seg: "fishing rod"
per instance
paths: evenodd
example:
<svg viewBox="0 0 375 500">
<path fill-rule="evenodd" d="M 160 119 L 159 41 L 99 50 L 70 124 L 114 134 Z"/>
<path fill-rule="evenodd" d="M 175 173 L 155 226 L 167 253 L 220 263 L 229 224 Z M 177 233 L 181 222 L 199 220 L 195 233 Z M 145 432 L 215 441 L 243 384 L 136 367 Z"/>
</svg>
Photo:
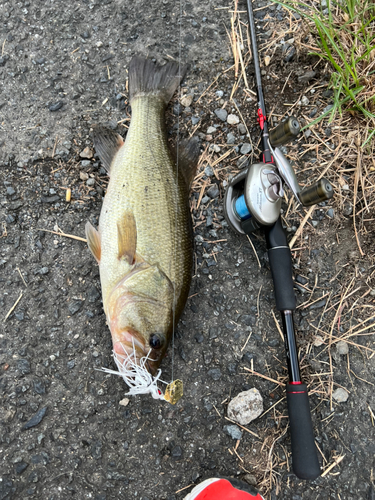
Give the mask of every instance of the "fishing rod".
<svg viewBox="0 0 375 500">
<path fill-rule="evenodd" d="M 293 471 L 300 479 L 315 479 L 321 474 L 315 442 L 308 398 L 307 386 L 301 380 L 296 340 L 294 329 L 293 312 L 296 308 L 296 299 L 293 287 L 291 252 L 288 243 L 286 233 L 283 228 L 280 215 L 284 184 L 289 187 L 296 199 L 304 206 L 310 206 L 331 198 L 333 194 L 332 185 L 324 178 L 302 190 L 293 169 L 279 147 L 296 138 L 300 131 L 300 125 L 294 117 L 290 117 L 269 132 L 263 92 L 252 4 L 252 0 L 247 0 L 247 7 L 258 100 L 257 120 L 261 131 L 261 153 L 259 163 L 250 165 L 233 178 L 226 192 L 224 202 L 224 214 L 231 229 L 240 234 L 250 234 L 258 229 L 264 230 L 274 288 L 276 306 L 281 315 L 285 344 L 289 378 L 286 388 L 286 394 L 290 425 Z"/>
</svg>

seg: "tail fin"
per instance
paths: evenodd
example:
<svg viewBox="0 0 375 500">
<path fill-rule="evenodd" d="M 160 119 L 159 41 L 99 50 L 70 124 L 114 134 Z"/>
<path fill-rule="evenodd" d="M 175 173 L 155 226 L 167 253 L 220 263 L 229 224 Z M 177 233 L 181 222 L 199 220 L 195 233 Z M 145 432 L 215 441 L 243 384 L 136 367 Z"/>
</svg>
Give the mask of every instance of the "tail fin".
<svg viewBox="0 0 375 500">
<path fill-rule="evenodd" d="M 188 65 L 181 66 L 175 62 L 169 62 L 162 66 L 156 64 L 149 59 L 139 57 L 135 57 L 130 61 L 129 72 L 129 87 L 130 101 L 139 94 L 149 94 L 160 95 L 166 104 L 170 101 L 173 95 L 186 73 Z"/>
</svg>

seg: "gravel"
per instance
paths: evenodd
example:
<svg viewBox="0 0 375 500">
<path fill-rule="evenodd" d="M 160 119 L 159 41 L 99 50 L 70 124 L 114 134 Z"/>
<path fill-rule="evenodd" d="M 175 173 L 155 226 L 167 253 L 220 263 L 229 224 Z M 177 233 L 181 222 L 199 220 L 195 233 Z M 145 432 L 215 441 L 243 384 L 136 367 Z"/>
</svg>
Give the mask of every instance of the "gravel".
<svg viewBox="0 0 375 500">
<path fill-rule="evenodd" d="M 0 69 L 2 85 L 0 108 L 5 117 L 0 126 L 0 302 L 3 313 L 0 341 L 1 449 L 0 497 L 4 500 L 86 498 L 97 500 L 125 498 L 182 500 L 189 491 L 180 488 L 216 475 L 243 478 L 249 469 L 259 486 L 267 464 L 267 449 L 260 468 L 254 468 L 251 460 L 259 441 L 244 431 L 236 455 L 229 452 L 237 442 L 223 430 L 228 402 L 231 396 L 255 387 L 263 394 L 265 410 L 277 403 L 276 408 L 250 424 L 262 443 L 272 443 L 287 427 L 285 389 L 242 370 L 246 367 L 273 378 L 286 375 L 282 343 L 271 312 L 275 305 L 264 236 L 259 232 L 252 239 L 255 253 L 245 238 L 230 231 L 222 213 L 225 189 L 240 160 L 249 160 L 240 152 L 244 143 L 257 143 L 256 102 L 242 92 L 242 82 L 234 97 L 251 134 L 251 141 L 244 124 L 230 125 L 227 121 L 228 112 L 238 114 L 229 102 L 233 86 L 232 54 L 226 43 L 227 6 L 224 2 L 187 3 L 182 18 L 181 60 L 191 64 L 178 101 L 176 95 L 166 113 L 168 138 L 173 144 L 177 132 L 174 106 L 179 103 L 180 136 L 185 139 L 192 133 L 192 117 L 199 117 L 197 132 L 212 161 L 233 148 L 230 156 L 202 174 L 200 184 L 206 186 L 196 210 L 200 192 L 192 192 L 195 248 L 194 268 L 188 302 L 161 367 L 163 380 L 182 379 L 185 396 L 174 406 L 147 396 L 130 397 L 127 406 L 120 405 L 127 391 L 121 377 L 104 374 L 100 367 L 115 369 L 109 330 L 102 309 L 98 267 L 84 242 L 47 232 L 60 230 L 84 238 L 87 219 L 96 225 L 109 178 L 93 150 L 90 128 L 102 123 L 125 136 L 130 114 L 126 77 L 130 59 L 136 53 L 164 59 L 179 58 L 179 14 L 170 0 L 131 7 L 112 0 L 79 3 L 67 2 L 62 10 L 50 3 L 4 1 L 0 6 L 4 45 Z M 273 446 L 284 465 L 273 464 L 281 489 L 270 491 L 270 498 L 366 498 L 372 481 L 368 466 L 373 457 L 372 426 L 366 402 L 371 402 L 373 387 L 360 379 L 375 381 L 358 349 L 350 350 L 350 368 L 362 379 L 348 376 L 346 360 L 333 348 L 334 390 L 343 385 L 352 391 L 346 404 L 334 402 L 335 416 L 331 419 L 330 401 L 319 392 L 311 391 L 310 400 L 315 437 L 329 465 L 333 456 L 347 454 L 343 462 L 325 477 L 309 483 L 297 480 L 286 465 L 285 452 L 290 453 L 289 430 Z M 362 287 L 341 312 L 340 325 L 335 325 L 335 337 L 343 336 L 347 325 L 357 326 L 351 305 L 362 292 L 367 262 L 357 251 L 351 215 L 344 218 L 336 199 L 314 211 L 313 222 L 320 222 L 316 230 L 306 227 L 310 238 L 293 261 L 294 273 L 308 278 L 306 295 L 296 288 L 298 305 L 330 293 L 339 298 L 347 277 L 357 276 L 353 289 Z M 302 51 L 298 60 L 285 63 L 281 47 L 277 46 L 263 81 L 267 107 L 281 117 L 286 111 L 278 96 L 291 71 L 282 102 L 293 102 L 306 91 L 306 83 L 298 83 L 298 76 L 312 68 L 314 62 Z M 303 358 L 303 376 L 309 381 L 310 374 L 325 372 L 329 360 L 326 342 L 316 346 L 316 327 L 328 332 L 335 310 L 327 310 L 321 322 L 322 309 L 301 307 L 295 311 L 296 334 Z M 283 18 L 282 10 L 258 4 L 263 15 L 256 21 L 266 40 L 269 31 Z M 296 114 L 320 114 L 326 104 L 315 103 L 308 93 L 312 107 L 295 109 Z M 35 427 L 20 431 L 46 407 L 46 413 Z M 300 215 L 288 213 L 290 227 L 299 227 Z M 301 180 L 305 185 L 309 171 L 299 164 Z M 368 240 L 360 240 L 366 255 L 372 254 Z M 225 144 L 229 132 L 237 139 L 232 147 Z M 4 317 L 23 292 L 21 299 L 5 322 Z M 314 149 L 302 157 L 308 163 L 314 159 Z M 195 95 L 189 106 L 184 106 L 183 96 Z M 247 65 L 249 83 L 254 82 L 251 64 Z M 66 187 L 71 188 L 71 202 L 65 202 Z M 333 220 L 324 214 L 332 207 L 336 213 Z M 61 108 L 51 113 L 49 106 L 62 102 Z M 209 127 L 215 128 L 211 138 L 205 138 Z M 326 89 L 318 73 L 314 79 Z M 344 183 L 350 189 L 350 175 Z M 355 342 L 368 342 L 363 336 Z"/>
</svg>

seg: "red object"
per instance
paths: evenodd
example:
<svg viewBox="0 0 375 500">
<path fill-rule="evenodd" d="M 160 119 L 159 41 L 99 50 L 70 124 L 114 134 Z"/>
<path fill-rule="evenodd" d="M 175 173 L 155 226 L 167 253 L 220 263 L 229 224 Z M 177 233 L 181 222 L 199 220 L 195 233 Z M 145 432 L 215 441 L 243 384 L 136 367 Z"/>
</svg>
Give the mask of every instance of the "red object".
<svg viewBox="0 0 375 500">
<path fill-rule="evenodd" d="M 290 385 L 300 385 L 303 383 L 300 381 L 296 381 L 292 382 L 289 382 Z"/>
<path fill-rule="evenodd" d="M 201 492 L 195 497 L 195 500 L 264 500 L 262 496 L 259 493 L 255 496 L 251 494 L 237 489 L 232 486 L 228 480 L 221 479 L 210 484 Z"/>
<path fill-rule="evenodd" d="M 259 108 L 257 112 L 258 114 L 258 118 L 257 120 L 259 124 L 261 129 L 263 130 L 265 121 L 266 121 L 266 117 L 267 116 L 263 115 L 261 108 Z"/>
</svg>

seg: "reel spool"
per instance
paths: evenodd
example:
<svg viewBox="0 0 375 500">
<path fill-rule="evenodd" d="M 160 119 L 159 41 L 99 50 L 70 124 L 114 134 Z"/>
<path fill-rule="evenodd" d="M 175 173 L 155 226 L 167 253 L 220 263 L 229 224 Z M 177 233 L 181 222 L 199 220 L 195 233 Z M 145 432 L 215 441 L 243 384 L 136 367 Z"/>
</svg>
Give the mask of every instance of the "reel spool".
<svg viewBox="0 0 375 500">
<path fill-rule="evenodd" d="M 275 223 L 279 216 L 281 207 L 281 198 L 283 195 L 282 182 L 277 170 L 271 164 L 257 163 L 245 169 L 233 178 L 226 191 L 224 201 L 224 214 L 227 222 L 231 229 L 239 234 L 248 234 L 264 226 L 269 226 Z"/>
</svg>

